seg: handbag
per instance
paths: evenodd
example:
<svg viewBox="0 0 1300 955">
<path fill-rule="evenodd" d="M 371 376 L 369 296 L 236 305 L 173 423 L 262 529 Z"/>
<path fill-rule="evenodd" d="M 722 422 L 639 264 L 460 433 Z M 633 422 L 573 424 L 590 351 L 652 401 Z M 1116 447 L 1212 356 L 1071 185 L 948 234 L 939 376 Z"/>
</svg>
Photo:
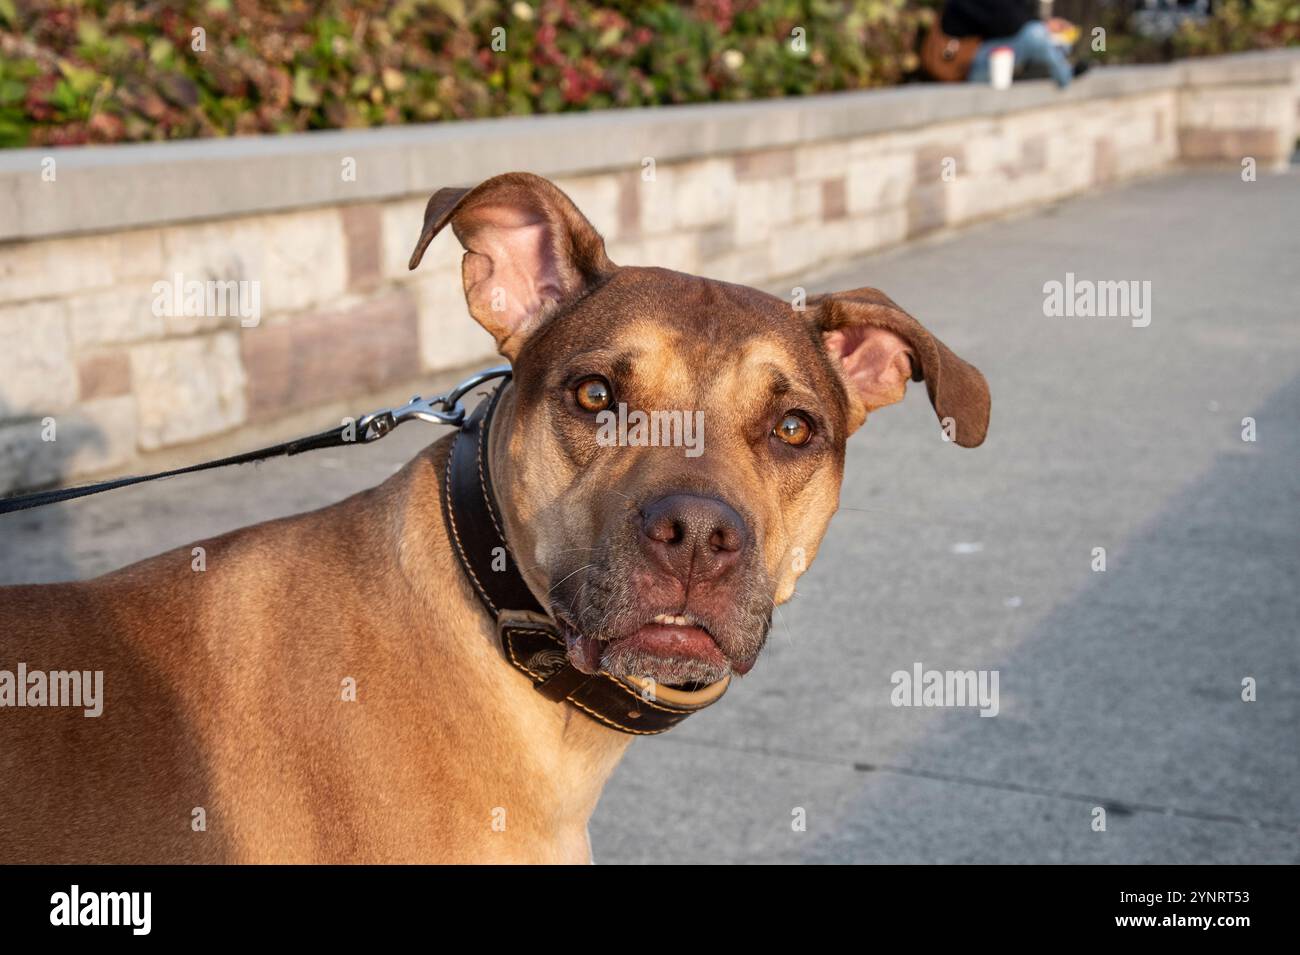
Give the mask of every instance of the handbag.
<svg viewBox="0 0 1300 955">
<path fill-rule="evenodd" d="M 982 41 L 976 36 L 959 38 L 948 36 L 936 24 L 930 28 L 922 45 L 921 62 L 924 69 L 933 79 L 943 82 L 958 82 L 964 80 L 969 72 L 973 60 Z"/>
</svg>

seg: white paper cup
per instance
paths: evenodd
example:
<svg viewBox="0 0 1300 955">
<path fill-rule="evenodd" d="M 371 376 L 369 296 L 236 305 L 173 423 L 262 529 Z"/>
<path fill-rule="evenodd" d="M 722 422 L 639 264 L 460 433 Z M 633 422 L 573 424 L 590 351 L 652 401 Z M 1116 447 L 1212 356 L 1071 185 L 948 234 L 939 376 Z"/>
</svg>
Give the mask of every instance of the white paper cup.
<svg viewBox="0 0 1300 955">
<path fill-rule="evenodd" d="M 1000 90 L 1008 89 L 1012 84 L 1015 62 L 1014 50 L 1008 46 L 1001 46 L 993 49 L 990 53 L 989 59 L 990 81 L 993 88 Z"/>
</svg>

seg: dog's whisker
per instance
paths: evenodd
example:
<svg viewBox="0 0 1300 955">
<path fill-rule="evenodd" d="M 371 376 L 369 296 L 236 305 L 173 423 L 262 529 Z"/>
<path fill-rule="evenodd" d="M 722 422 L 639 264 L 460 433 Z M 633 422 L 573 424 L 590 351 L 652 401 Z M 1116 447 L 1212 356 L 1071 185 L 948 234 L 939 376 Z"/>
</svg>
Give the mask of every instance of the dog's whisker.
<svg viewBox="0 0 1300 955">
<path fill-rule="evenodd" d="M 588 563 L 578 568 L 547 589 L 548 597 L 558 587 L 581 571 L 594 567 L 595 563 Z"/>
<path fill-rule="evenodd" d="M 776 617 L 782 626 L 778 628 L 774 627 L 774 631 L 780 633 L 784 631 L 783 635 L 791 647 L 795 643 L 793 630 L 785 619 L 780 606 L 773 598 L 772 603 L 772 607 Z"/>
</svg>

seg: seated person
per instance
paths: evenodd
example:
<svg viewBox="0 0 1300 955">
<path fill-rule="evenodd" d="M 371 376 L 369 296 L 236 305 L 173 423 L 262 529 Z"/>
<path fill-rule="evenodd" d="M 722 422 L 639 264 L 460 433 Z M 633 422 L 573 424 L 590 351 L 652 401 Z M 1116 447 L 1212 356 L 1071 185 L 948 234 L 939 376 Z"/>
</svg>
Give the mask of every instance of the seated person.
<svg viewBox="0 0 1300 955">
<path fill-rule="evenodd" d="M 1053 39 L 1053 33 L 1064 33 L 1074 29 L 1071 23 L 1060 18 L 1054 18 L 1046 23 L 1031 16 L 1023 0 L 949 0 L 944 7 L 941 23 L 942 33 L 959 38 L 975 36 L 982 40 L 972 62 L 967 78 L 971 82 L 989 83 L 989 55 L 996 47 L 1007 46 L 1014 51 L 1016 76 L 1029 76 L 1047 74 L 1062 88 L 1068 86 L 1074 76 L 1084 72 L 1087 65 L 1082 63 L 1072 67 L 1063 50 Z"/>
</svg>

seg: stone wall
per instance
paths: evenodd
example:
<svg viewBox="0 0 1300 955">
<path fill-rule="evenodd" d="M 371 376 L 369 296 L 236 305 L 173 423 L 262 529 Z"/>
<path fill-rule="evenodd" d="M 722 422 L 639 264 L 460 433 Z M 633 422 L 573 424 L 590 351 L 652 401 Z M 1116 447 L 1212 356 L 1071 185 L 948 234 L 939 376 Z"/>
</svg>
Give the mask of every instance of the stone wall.
<svg viewBox="0 0 1300 955">
<path fill-rule="evenodd" d="M 348 400 L 360 412 L 374 393 L 418 384 L 431 373 L 489 360 L 492 342 L 468 317 L 460 291 L 459 246 L 450 234 L 439 237 L 416 273 L 406 268 L 429 192 L 519 167 L 554 178 L 606 237 L 610 257 L 619 264 L 651 264 L 769 287 L 793 286 L 835 262 L 941 229 L 1020 209 L 1187 161 L 1257 162 L 1261 173 L 1286 165 L 1296 140 L 1300 56 L 1270 53 L 1173 66 L 1101 70 L 1062 94 L 1044 83 L 1022 84 L 1004 93 L 976 87 L 923 87 L 765 103 L 694 107 L 234 141 L 50 151 L 17 150 L 0 156 L 0 205 L 12 210 L 0 225 L 0 492 L 152 466 L 168 450 L 198 461 L 214 437 L 273 433 L 295 413 Z M 237 316 L 159 315 L 157 283 L 176 280 L 256 282 L 259 319 L 246 327 Z"/>
</svg>

